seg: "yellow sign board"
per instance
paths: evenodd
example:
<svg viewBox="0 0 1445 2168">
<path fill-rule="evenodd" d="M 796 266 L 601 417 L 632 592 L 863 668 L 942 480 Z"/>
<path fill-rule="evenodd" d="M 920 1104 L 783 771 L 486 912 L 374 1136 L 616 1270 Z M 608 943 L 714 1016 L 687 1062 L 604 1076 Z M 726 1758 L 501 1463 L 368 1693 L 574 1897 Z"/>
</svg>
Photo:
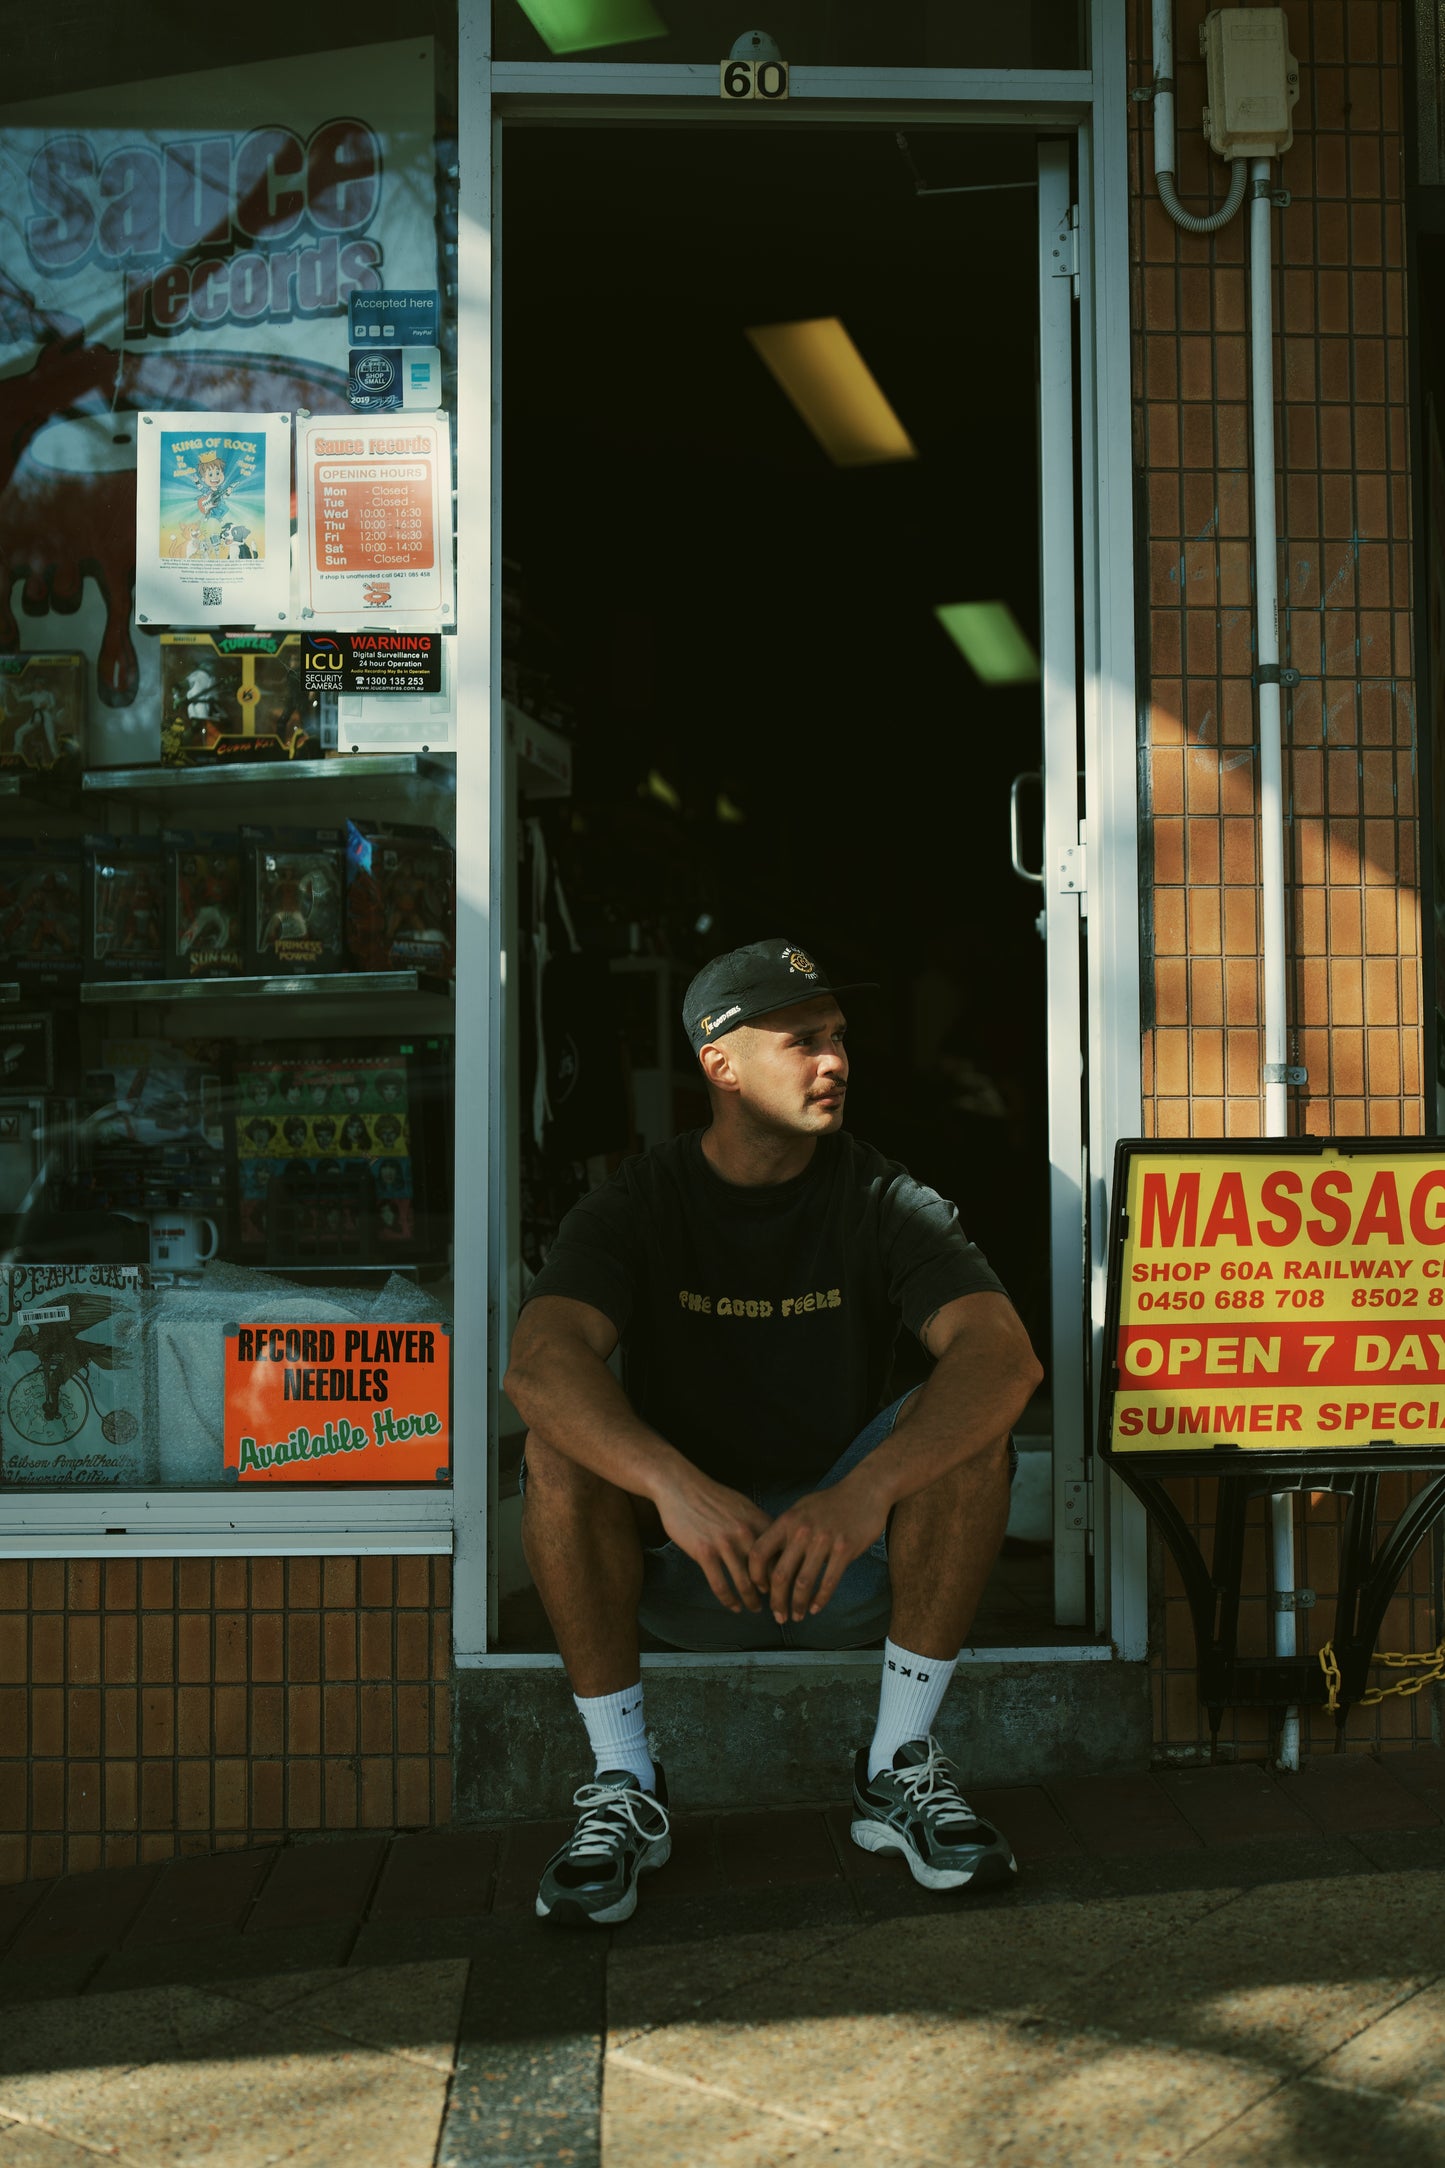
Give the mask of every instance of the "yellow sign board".
<svg viewBox="0 0 1445 2168">
<path fill-rule="evenodd" d="M 1121 1146 L 1110 1299 L 1111 1391 L 1106 1395 L 1103 1445 L 1111 1457 L 1235 1449 L 1324 1454 L 1394 1445 L 1402 1450 L 1445 1448 L 1445 1147 L 1283 1141 L 1263 1146 Z"/>
</svg>

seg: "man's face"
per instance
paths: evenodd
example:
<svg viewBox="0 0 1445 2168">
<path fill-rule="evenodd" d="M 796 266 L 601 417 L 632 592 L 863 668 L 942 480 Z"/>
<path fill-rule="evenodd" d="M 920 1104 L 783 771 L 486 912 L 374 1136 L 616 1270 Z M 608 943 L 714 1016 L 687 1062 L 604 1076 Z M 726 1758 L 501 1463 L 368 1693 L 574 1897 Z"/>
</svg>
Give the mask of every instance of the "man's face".
<svg viewBox="0 0 1445 2168">
<path fill-rule="evenodd" d="M 833 996 L 819 996 L 770 1013 L 728 1034 L 717 1046 L 727 1057 L 727 1075 L 714 1079 L 726 1088 L 729 1076 L 743 1106 L 757 1123 L 778 1133 L 819 1136 L 835 1133 L 842 1125 L 849 1066 L 845 1047 L 846 1019 Z"/>
</svg>

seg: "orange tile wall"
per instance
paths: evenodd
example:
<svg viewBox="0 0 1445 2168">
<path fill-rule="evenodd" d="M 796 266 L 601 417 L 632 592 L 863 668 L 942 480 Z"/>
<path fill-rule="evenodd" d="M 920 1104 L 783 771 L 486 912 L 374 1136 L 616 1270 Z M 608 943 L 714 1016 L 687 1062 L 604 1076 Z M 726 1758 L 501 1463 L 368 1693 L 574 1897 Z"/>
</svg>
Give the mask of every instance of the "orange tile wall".
<svg viewBox="0 0 1445 2168">
<path fill-rule="evenodd" d="M 1396 0 L 1295 0 L 1286 9 L 1301 78 L 1293 147 L 1274 171 L 1293 200 L 1276 218 L 1276 399 L 1282 654 L 1304 679 L 1285 699 L 1285 819 L 1292 971 L 1290 1060 L 1307 1066 L 1307 1087 L 1292 1096 L 1292 1128 L 1311 1134 L 1418 1135 L 1423 1125 L 1415 694 L 1411 658 L 1410 462 L 1403 181 L 1404 9 Z M 1131 107 L 1135 445 L 1147 595 L 1143 769 L 1146 1133 L 1164 1136 L 1250 1136 L 1261 1131 L 1261 1043 L 1245 209 L 1217 237 L 1186 236 L 1166 217 L 1154 193 L 1149 105 Z M 1156 1561 L 1156 1744 L 1185 1759 L 1204 1749 L 1188 1614 L 1172 1564 Z M 1180 193 L 1191 210 L 1222 202 L 1229 170 L 1207 153 L 1199 126 L 1206 86 L 1196 38 L 1206 0 L 1174 0 Z M 1299 1578 L 1321 1595 L 1302 1644 L 1316 1648 L 1329 1631 L 1340 1508 L 1329 1498 L 1305 1511 Z M 1429 1556 L 1420 1553 L 1380 1640 L 1382 1648 L 1429 1647 L 1436 1637 Z M 1355 1712 L 1345 1736 L 1359 1745 L 1431 1737 L 1432 1694 Z M 1258 1503 L 1240 1653 L 1268 1648 L 1266 1506 Z M 1131 8 L 1131 84 L 1152 82 L 1150 8 L 1139 0 Z M 1227 1715 L 1226 1750 L 1264 1753 L 1264 1711 Z M 1207 1547 L 1212 1534 L 1213 1483 L 1179 1488 Z M 1317 1749 L 1335 1743 L 1335 1725 L 1321 1714 L 1308 1727 Z M 1385 1528 L 1403 1501 L 1402 1479 L 1381 1496 Z"/>
<path fill-rule="evenodd" d="M 450 1560 L 383 1558 L 0 1562 L 0 1883 L 255 1844 L 301 1832 L 432 1827 L 450 1820 Z"/>
</svg>

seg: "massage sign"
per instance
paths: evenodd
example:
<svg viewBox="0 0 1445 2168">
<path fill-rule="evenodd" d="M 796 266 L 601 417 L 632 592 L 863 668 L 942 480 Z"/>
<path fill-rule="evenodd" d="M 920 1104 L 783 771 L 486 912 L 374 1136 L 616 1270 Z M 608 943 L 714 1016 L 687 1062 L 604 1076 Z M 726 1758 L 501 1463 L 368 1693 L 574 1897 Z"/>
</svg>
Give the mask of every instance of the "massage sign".
<svg viewBox="0 0 1445 2168">
<path fill-rule="evenodd" d="M 1445 1155 L 1436 1148 L 1309 1146 L 1121 1150 L 1122 1217 L 1116 1212 L 1110 1308 L 1115 1324 L 1112 1408 L 1105 1411 L 1107 1448 L 1113 1453 L 1230 1449 L 1357 1449 L 1377 1445 L 1445 1446 Z"/>
<path fill-rule="evenodd" d="M 244 1483 L 433 1484 L 450 1481 L 450 1335 L 443 1324 L 303 1324 L 262 1322 L 227 1327 L 224 1462 L 227 1480 Z"/>
</svg>

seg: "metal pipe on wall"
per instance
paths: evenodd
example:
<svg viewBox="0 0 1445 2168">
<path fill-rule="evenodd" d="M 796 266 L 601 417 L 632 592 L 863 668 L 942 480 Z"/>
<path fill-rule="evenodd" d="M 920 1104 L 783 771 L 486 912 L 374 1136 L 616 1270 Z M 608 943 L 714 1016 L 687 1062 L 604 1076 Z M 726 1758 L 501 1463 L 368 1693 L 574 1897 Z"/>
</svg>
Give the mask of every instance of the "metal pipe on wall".
<svg viewBox="0 0 1445 2168">
<path fill-rule="evenodd" d="M 1283 786 L 1273 354 L 1272 231 L 1274 200 L 1271 159 L 1234 160 L 1226 204 L 1205 218 L 1186 212 L 1175 191 L 1175 145 L 1173 0 L 1152 0 L 1154 169 L 1161 204 L 1180 229 L 1197 234 L 1216 233 L 1234 214 L 1250 188 L 1249 297 L 1254 565 L 1259 746 L 1259 826 L 1263 1016 L 1263 1134 L 1287 1135 L 1288 996 L 1283 817 Z M 1271 1547 L 1275 1655 L 1290 1657 L 1296 1654 L 1294 1493 L 1271 1495 Z M 1299 1711 L 1287 1708 L 1280 1732 L 1279 1764 L 1288 1770 L 1299 1766 Z"/>
</svg>

